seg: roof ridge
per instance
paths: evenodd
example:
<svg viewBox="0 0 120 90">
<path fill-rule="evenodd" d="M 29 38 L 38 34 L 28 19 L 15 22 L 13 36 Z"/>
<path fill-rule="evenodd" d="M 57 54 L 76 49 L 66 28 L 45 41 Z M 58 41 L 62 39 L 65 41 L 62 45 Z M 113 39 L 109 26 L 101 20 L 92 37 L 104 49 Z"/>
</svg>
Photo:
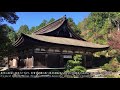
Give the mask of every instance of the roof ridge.
<svg viewBox="0 0 120 90">
<path fill-rule="evenodd" d="M 40 30 L 46 27 L 47 26 L 52 24 L 62 19 L 66 19 L 66 15 L 62 17 L 50 23 L 49 23 L 46 25 L 33 32 L 34 33 L 35 33 Z"/>
</svg>

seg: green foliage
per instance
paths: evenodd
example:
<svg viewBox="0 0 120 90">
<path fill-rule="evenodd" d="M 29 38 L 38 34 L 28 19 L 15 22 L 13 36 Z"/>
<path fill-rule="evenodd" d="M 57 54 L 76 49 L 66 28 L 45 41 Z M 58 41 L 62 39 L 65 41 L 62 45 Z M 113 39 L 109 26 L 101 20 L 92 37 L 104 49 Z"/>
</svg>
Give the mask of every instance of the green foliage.
<svg viewBox="0 0 120 90">
<path fill-rule="evenodd" d="M 112 24 L 109 18 L 108 17 L 105 21 L 103 26 L 102 27 L 102 28 L 99 33 L 102 35 L 108 34 L 111 28 L 113 28 L 112 25 Z"/>
<path fill-rule="evenodd" d="M 69 70 L 75 67 L 75 66 L 79 66 L 80 65 L 80 61 L 69 60 L 66 65 L 67 66 L 66 69 L 70 69 Z"/>
<path fill-rule="evenodd" d="M 103 66 L 102 67 L 103 70 L 112 71 L 113 72 L 117 72 L 119 69 L 119 63 L 117 59 L 118 58 L 114 58 L 108 63 L 107 63 Z"/>
<path fill-rule="evenodd" d="M 108 57 L 108 52 L 106 51 L 101 51 L 100 52 L 96 52 L 93 54 L 96 58 L 97 57 L 103 56 Z"/>
<path fill-rule="evenodd" d="M 108 54 L 113 57 L 116 55 L 117 55 L 117 51 L 113 49 L 111 50 L 110 51 L 109 49 Z"/>
<path fill-rule="evenodd" d="M 30 31 L 29 32 L 30 34 L 35 31 L 36 31 L 36 27 L 31 27 Z"/>
<path fill-rule="evenodd" d="M 82 32 L 83 31 L 88 29 L 87 25 L 88 23 L 88 18 L 86 18 L 81 22 L 79 22 L 77 28 L 78 26 L 78 30 L 79 28 Z"/>
<path fill-rule="evenodd" d="M 69 25 L 72 29 L 77 35 L 80 35 L 81 31 L 80 30 L 75 23 L 72 18 L 68 18 L 68 21 Z"/>
<path fill-rule="evenodd" d="M 109 78 L 115 78 L 115 76 L 113 75 L 107 75 L 104 77 Z"/>
<path fill-rule="evenodd" d="M 87 35 L 81 35 L 85 37 L 82 37 L 88 40 L 90 39 L 88 38 L 93 39 L 90 41 L 92 41 L 99 44 L 107 44 L 107 37 L 110 32 L 116 27 L 119 28 L 118 25 L 120 26 L 118 22 L 119 22 L 120 18 L 119 20 L 120 16 L 120 12 L 91 12 L 88 17 L 83 20 L 83 21 L 78 24 L 78 28 L 83 32 L 87 31 L 85 30 L 90 30 Z M 99 38 L 99 35 L 102 35 L 103 37 L 104 38 Z"/>
<path fill-rule="evenodd" d="M 43 20 L 42 23 L 35 29 L 39 29 L 45 26 L 45 24 L 46 26 L 48 22 L 46 21 L 48 20 Z"/>
<path fill-rule="evenodd" d="M 107 43 L 108 42 L 104 39 L 98 39 L 96 43 L 101 44 L 105 45 L 104 44 L 106 45 Z"/>
<path fill-rule="evenodd" d="M 76 55 L 72 58 L 76 61 L 81 61 L 82 59 L 82 55 Z"/>
<path fill-rule="evenodd" d="M 105 64 L 102 68 L 104 70 L 111 71 L 115 72 L 118 71 L 118 68 L 113 66 L 109 64 Z"/>
<path fill-rule="evenodd" d="M 64 77 L 69 78 L 82 78 L 78 75 L 80 74 L 77 74 L 75 75 L 76 72 L 81 73 L 87 72 L 86 71 L 86 69 L 82 66 L 81 65 L 82 55 L 75 55 L 73 58 L 73 60 L 68 60 L 67 65 L 66 63 L 66 68 L 65 73 L 69 73 L 67 74 L 65 74 Z"/>
<path fill-rule="evenodd" d="M 91 37 L 93 34 L 93 32 L 89 32 L 88 35 Z"/>
<path fill-rule="evenodd" d="M 38 26 L 34 26 L 30 28 L 30 30 L 28 34 L 30 34 L 43 27 L 46 25 L 51 23 L 55 21 L 54 17 L 53 19 L 52 17 L 49 21 L 45 20 L 42 21 Z"/>
<path fill-rule="evenodd" d="M 119 55 L 116 57 L 119 63 L 120 63 L 120 55 Z"/>
<path fill-rule="evenodd" d="M 69 72 L 86 72 L 86 69 L 84 67 L 80 66 L 75 66 L 75 67 L 69 70 Z"/>
<path fill-rule="evenodd" d="M 73 60 L 69 60 L 66 65 L 66 71 L 64 72 L 86 72 L 86 69 L 82 66 L 81 65 L 82 55 L 75 55 L 73 58 Z"/>
<path fill-rule="evenodd" d="M 13 28 L 11 27 L 9 27 L 9 31 L 7 37 L 8 35 L 8 37 L 12 43 L 17 39 L 17 35 Z"/>
<path fill-rule="evenodd" d="M 19 18 L 16 14 L 15 12 L 0 12 L 0 22 L 3 22 L 5 20 L 10 23 L 13 24 L 17 23 L 16 22 Z"/>
<path fill-rule="evenodd" d="M 24 25 L 20 26 L 20 27 L 17 34 L 19 37 L 21 34 L 21 33 L 25 34 L 29 34 L 29 29 L 27 25 Z"/>
<path fill-rule="evenodd" d="M 14 42 L 16 34 L 14 31 L 13 29 L 12 31 L 12 28 L 8 26 L 1 25 L 0 28 L 0 56 L 1 58 L 5 56 L 9 56 L 8 55 L 12 53 L 10 52 L 12 52 L 16 49 L 13 49 L 12 42 Z"/>
<path fill-rule="evenodd" d="M 56 20 L 53 18 L 51 18 L 48 23 L 48 24 L 54 22 Z"/>
</svg>

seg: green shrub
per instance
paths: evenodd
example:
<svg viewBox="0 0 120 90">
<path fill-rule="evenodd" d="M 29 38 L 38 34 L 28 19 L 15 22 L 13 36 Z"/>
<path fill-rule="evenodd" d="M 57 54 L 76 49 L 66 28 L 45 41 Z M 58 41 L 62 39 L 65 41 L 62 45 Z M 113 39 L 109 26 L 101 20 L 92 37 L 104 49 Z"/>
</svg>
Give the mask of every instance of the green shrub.
<svg viewBox="0 0 120 90">
<path fill-rule="evenodd" d="M 115 76 L 113 75 L 107 75 L 104 77 L 109 78 L 115 78 Z"/>
<path fill-rule="evenodd" d="M 86 72 L 86 69 L 84 67 L 80 66 L 75 66 L 74 68 L 70 69 L 70 72 Z"/>
<path fill-rule="evenodd" d="M 66 63 L 66 68 L 65 72 L 86 72 L 86 69 L 82 66 L 81 65 L 82 55 L 75 55 L 73 58 L 73 60 L 68 60 L 67 65 Z"/>
<path fill-rule="evenodd" d="M 74 68 L 75 66 L 79 66 L 80 65 L 80 61 L 68 60 L 67 64 L 66 65 L 66 69 L 69 69 L 67 70 Z"/>
<path fill-rule="evenodd" d="M 113 58 L 109 63 L 104 64 L 104 66 L 100 67 L 104 70 L 111 71 L 113 72 L 117 72 L 119 69 L 119 63 L 116 58 Z"/>
<path fill-rule="evenodd" d="M 86 69 L 84 67 L 80 66 L 75 66 L 75 67 L 69 70 L 67 70 L 64 72 L 69 74 L 64 74 L 64 78 L 83 78 L 79 76 L 81 75 L 79 74 L 74 74 L 77 72 L 78 73 L 82 73 L 86 72 Z"/>
<path fill-rule="evenodd" d="M 120 55 L 117 56 L 117 60 L 120 64 Z"/>
<path fill-rule="evenodd" d="M 117 72 L 118 70 L 118 68 L 113 66 L 114 65 L 106 64 L 103 66 L 102 65 L 102 69 L 108 71 Z"/>
</svg>

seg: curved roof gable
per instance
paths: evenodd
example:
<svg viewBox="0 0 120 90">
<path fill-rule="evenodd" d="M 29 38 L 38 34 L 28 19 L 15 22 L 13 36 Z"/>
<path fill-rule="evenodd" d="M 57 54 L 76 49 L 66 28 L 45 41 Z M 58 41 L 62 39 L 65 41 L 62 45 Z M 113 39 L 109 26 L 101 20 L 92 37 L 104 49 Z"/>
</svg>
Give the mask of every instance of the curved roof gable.
<svg viewBox="0 0 120 90">
<path fill-rule="evenodd" d="M 68 29 L 69 33 L 71 33 L 73 38 L 76 39 L 84 41 L 87 41 L 85 40 L 79 36 L 75 33 L 73 31 L 69 25 L 68 21 L 67 21 L 66 16 L 63 16 L 63 17 L 49 24 L 48 24 L 45 26 L 32 33 L 33 34 L 39 35 L 43 35 L 44 33 L 44 35 L 52 32 L 56 30 L 64 24 L 64 22 L 67 22 L 66 24 L 69 30 Z M 52 36 L 54 36 L 53 34 Z"/>
<path fill-rule="evenodd" d="M 43 27 L 34 32 L 32 33 L 34 34 L 38 34 L 36 35 L 40 34 L 44 34 L 55 30 L 61 26 L 64 22 L 66 19 L 66 17 L 64 15 L 63 17 L 47 25 L 46 25 Z"/>
</svg>

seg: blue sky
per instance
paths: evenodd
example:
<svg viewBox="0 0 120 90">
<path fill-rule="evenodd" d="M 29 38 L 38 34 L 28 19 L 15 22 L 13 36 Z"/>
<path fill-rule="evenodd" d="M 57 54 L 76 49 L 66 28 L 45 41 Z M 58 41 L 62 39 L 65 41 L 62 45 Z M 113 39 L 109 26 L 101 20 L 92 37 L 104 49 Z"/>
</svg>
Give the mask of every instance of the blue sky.
<svg viewBox="0 0 120 90">
<path fill-rule="evenodd" d="M 17 31 L 21 25 L 26 25 L 24 24 L 28 25 L 29 29 L 30 28 L 33 26 L 37 26 L 45 19 L 49 21 L 51 18 L 55 18 L 56 20 L 60 18 L 65 15 L 66 15 L 67 19 L 69 17 L 73 18 L 74 22 L 77 24 L 85 18 L 91 13 L 89 12 L 16 12 L 16 13 L 19 17 L 19 18 L 16 24 L 10 24 L 6 22 L 3 22 L 8 24 L 8 25 L 13 27 L 15 31 Z"/>
</svg>

